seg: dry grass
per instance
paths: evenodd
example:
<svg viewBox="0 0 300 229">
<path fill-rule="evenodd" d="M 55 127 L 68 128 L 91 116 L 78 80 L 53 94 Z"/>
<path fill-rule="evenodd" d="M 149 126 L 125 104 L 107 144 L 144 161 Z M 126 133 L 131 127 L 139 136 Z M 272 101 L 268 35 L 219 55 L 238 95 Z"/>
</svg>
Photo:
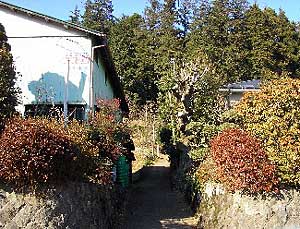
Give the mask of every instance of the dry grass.
<svg viewBox="0 0 300 229">
<path fill-rule="evenodd" d="M 132 112 L 129 122 L 129 126 L 132 131 L 132 138 L 135 145 L 135 149 L 134 153 L 135 155 L 136 161 L 133 162 L 133 172 L 134 172 L 142 168 L 143 166 L 151 164 L 159 157 L 159 146 L 157 140 L 157 135 L 159 124 L 156 115 L 149 111 L 149 107 L 145 107 L 144 109 L 137 112 Z"/>
</svg>

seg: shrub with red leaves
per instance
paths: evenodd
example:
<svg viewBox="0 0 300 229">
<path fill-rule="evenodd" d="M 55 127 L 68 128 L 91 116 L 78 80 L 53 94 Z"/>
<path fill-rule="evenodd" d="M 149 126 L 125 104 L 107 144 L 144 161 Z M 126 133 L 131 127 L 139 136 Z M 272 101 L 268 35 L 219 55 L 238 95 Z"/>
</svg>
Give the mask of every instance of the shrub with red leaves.
<svg viewBox="0 0 300 229">
<path fill-rule="evenodd" d="M 25 119 L 18 117 L 12 118 L 7 122 L 4 130 L 0 136 L 0 180 L 9 183 L 14 184 L 18 187 L 33 188 L 38 184 L 72 180 L 90 181 L 99 184 L 110 185 L 112 180 L 111 172 L 113 165 L 121 155 L 125 155 L 129 160 L 134 158 L 131 150 L 135 147 L 131 146 L 129 130 L 125 122 L 121 122 L 119 115 L 119 100 L 115 99 L 113 100 L 100 100 L 98 105 L 99 109 L 89 120 L 89 125 L 82 125 L 75 121 L 71 122 L 65 128 L 63 120 L 50 120 L 43 118 L 31 118 Z"/>
<path fill-rule="evenodd" d="M 100 155 L 110 158 L 115 163 L 121 155 L 125 155 L 128 159 L 133 160 L 135 155 L 130 151 L 134 149 L 133 143 L 130 138 L 130 129 L 128 128 L 128 124 L 121 119 L 120 106 L 120 100 L 118 99 L 104 100 L 106 99 L 97 99 L 97 105 L 98 111 L 89 118 L 89 123 L 91 131 L 90 139 L 99 147 L 100 151 Z"/>
<path fill-rule="evenodd" d="M 211 146 L 212 156 L 216 164 L 218 177 L 225 185 L 229 189 L 233 191 L 240 190 L 252 193 L 256 193 L 264 191 L 268 192 L 276 190 L 276 185 L 278 184 L 278 180 L 275 174 L 275 166 L 271 163 L 263 149 L 262 149 L 259 141 L 251 136 L 246 132 L 242 130 L 233 128 L 225 130 L 211 141 Z"/>
<path fill-rule="evenodd" d="M 47 183 L 51 181 L 60 181 L 78 176 L 77 170 L 75 164 L 78 152 L 78 147 L 69 140 L 66 130 L 55 124 L 55 122 L 44 119 L 23 119 L 17 117 L 9 120 L 0 138 L 0 180 L 17 185 L 19 187 L 32 187 L 36 184 L 41 183 Z"/>
</svg>

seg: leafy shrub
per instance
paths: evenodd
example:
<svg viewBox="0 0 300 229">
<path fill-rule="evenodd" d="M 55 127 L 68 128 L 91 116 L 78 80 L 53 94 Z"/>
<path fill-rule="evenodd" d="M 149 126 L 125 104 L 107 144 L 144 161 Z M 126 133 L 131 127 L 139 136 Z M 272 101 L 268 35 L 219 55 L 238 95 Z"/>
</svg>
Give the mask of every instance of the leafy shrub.
<svg viewBox="0 0 300 229">
<path fill-rule="evenodd" d="M 125 155 L 128 159 L 133 160 L 134 156 L 131 151 L 135 148 L 132 141 L 130 138 L 130 131 L 128 127 L 127 123 L 121 120 L 121 116 L 119 108 L 120 106 L 120 102 L 118 99 L 106 100 L 98 99 L 97 102 L 98 111 L 90 117 L 89 127 L 90 125 L 90 135 L 89 139 L 99 148 L 101 156 L 110 158 L 114 162 L 118 159 L 120 155 Z"/>
<path fill-rule="evenodd" d="M 87 178 L 88 180 L 98 184 L 109 184 L 111 181 L 111 176 L 110 171 L 112 171 L 113 164 L 110 158 L 106 158 L 99 154 L 101 153 L 100 144 L 92 141 L 91 134 L 91 130 L 74 119 L 73 121 L 69 123 L 67 129 L 69 139 L 78 146 L 80 150 L 80 154 L 77 159 L 78 161 L 77 169 L 83 172 L 85 176 L 82 178 Z"/>
<path fill-rule="evenodd" d="M 217 167 L 215 162 L 210 153 L 205 159 L 197 168 L 195 172 L 195 175 L 197 179 L 200 183 L 202 189 L 203 184 L 204 184 L 209 181 L 218 182 L 219 182 L 218 176 L 216 172 L 216 167 Z"/>
<path fill-rule="evenodd" d="M 296 79 L 284 79 L 280 80 L 274 80 L 262 87 L 260 92 L 251 93 L 247 93 L 236 107 L 236 111 L 243 117 L 243 127 L 262 141 L 263 146 L 270 160 L 276 164 L 277 173 L 282 183 L 286 183 L 294 185 L 300 185 L 300 136 L 300 80 Z"/>
<path fill-rule="evenodd" d="M 187 130 L 189 133 L 188 139 L 189 141 L 189 145 L 193 146 L 194 147 L 203 147 L 205 148 L 209 147 L 209 143 L 212 137 L 218 134 L 218 126 L 213 124 L 207 124 L 209 123 L 198 121 L 200 122 L 192 122 L 187 125 Z"/>
<path fill-rule="evenodd" d="M 172 139 L 172 130 L 168 129 L 170 128 L 164 127 L 160 129 L 159 132 L 159 138 L 160 142 L 164 145 L 169 145 L 173 144 Z"/>
<path fill-rule="evenodd" d="M 188 137 L 187 135 L 188 145 L 192 147 L 191 151 L 190 156 L 194 163 L 198 162 L 202 162 L 210 153 L 209 152 L 210 142 L 212 138 L 225 129 L 230 128 L 234 128 L 238 127 L 236 124 L 232 123 L 224 123 L 219 125 L 209 124 L 202 122 L 192 122 L 187 125 L 187 131 L 188 129 L 190 135 Z"/>
<path fill-rule="evenodd" d="M 86 127 L 76 120 L 72 120 L 68 125 L 66 130 L 71 141 L 73 141 L 79 148 L 81 152 L 82 153 L 86 155 L 93 156 L 97 156 L 99 152 L 99 149 L 97 145 L 92 142 L 91 138 L 90 140 L 91 131 L 90 129 Z"/>
<path fill-rule="evenodd" d="M 0 132 L 2 128 L 3 130 L 5 119 L 11 115 L 15 111 L 15 107 L 18 103 L 18 96 L 20 91 L 15 86 L 16 78 L 16 74 L 15 69 L 13 63 L 13 58 L 10 52 L 10 46 L 7 42 L 7 38 L 4 27 L 1 23 L 0 26 L 0 81 Z"/>
<path fill-rule="evenodd" d="M 218 127 L 218 129 L 219 133 L 220 133 L 225 130 L 228 129 L 236 128 L 240 128 L 240 126 L 234 123 L 228 122 L 227 122 L 220 124 Z"/>
<path fill-rule="evenodd" d="M 199 147 L 200 148 L 192 149 L 189 154 L 191 159 L 194 161 L 192 162 L 197 162 L 201 163 L 206 157 L 209 153 L 209 148 L 205 148 Z"/>
<path fill-rule="evenodd" d="M 264 191 L 268 192 L 274 190 L 274 188 L 278 182 L 275 173 L 275 166 L 270 162 L 261 146 L 260 142 L 241 129 L 227 129 L 211 141 L 211 152 L 216 165 L 216 170 L 220 180 L 231 190 L 241 190 L 253 193 Z"/>
<path fill-rule="evenodd" d="M 66 179 L 75 179 L 78 175 L 75 163 L 79 152 L 78 146 L 70 141 L 67 133 L 64 128 L 58 128 L 54 122 L 43 119 L 32 119 L 30 118 L 26 120 L 17 117 L 8 121 L 4 130 L 0 138 L 0 179 L 6 182 L 12 183 L 18 186 L 33 186 L 38 183 L 47 183 L 53 181 L 62 181 Z"/>
<path fill-rule="evenodd" d="M 221 117 L 221 122 L 224 123 L 230 123 L 238 125 L 242 123 L 243 119 L 241 115 L 234 109 L 229 109 L 222 113 L 220 119 Z"/>
<path fill-rule="evenodd" d="M 111 178 L 112 162 L 107 158 L 100 156 L 99 144 L 95 144 L 89 138 L 90 130 L 76 121 L 72 121 L 67 128 L 64 128 L 64 123 L 56 120 L 52 120 L 32 118 L 24 119 L 17 117 L 8 121 L 4 130 L 0 138 L 0 180 L 14 184 L 18 187 L 24 187 L 35 188 L 36 184 L 59 182 L 69 180 L 87 180 L 99 184 L 107 184 L 111 183 Z"/>
<path fill-rule="evenodd" d="M 8 121 L 3 132 L 0 137 L 0 180 L 17 185 L 19 187 L 24 187 L 35 188 L 37 184 L 57 182 L 68 180 L 87 180 L 99 184 L 108 184 L 112 182 L 111 173 L 113 164 L 122 154 L 132 159 L 134 157 L 131 151 L 134 147 L 129 135 L 129 131 L 125 123 L 118 121 L 116 111 L 110 107 L 102 104 L 100 111 L 90 118 L 90 125 L 83 125 L 76 121 L 71 121 L 66 128 L 64 125 L 64 121 L 60 119 L 31 118 L 25 119 L 18 117 L 13 118 Z M 116 107 L 119 103 L 115 102 L 112 106 Z"/>
</svg>

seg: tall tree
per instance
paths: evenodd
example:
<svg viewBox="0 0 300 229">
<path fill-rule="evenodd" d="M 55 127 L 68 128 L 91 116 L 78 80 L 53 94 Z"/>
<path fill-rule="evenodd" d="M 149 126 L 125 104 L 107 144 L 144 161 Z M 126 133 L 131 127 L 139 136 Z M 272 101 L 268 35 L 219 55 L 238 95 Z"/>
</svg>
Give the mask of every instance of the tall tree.
<svg viewBox="0 0 300 229">
<path fill-rule="evenodd" d="M 15 69 L 13 63 L 13 58 L 10 52 L 10 46 L 7 42 L 7 38 L 4 27 L 0 23 L 0 131 L 3 127 L 3 122 L 5 118 L 9 116 L 15 111 L 15 107 L 18 103 L 18 97 L 19 91 L 15 86 L 16 78 L 16 74 Z"/>
<path fill-rule="evenodd" d="M 181 37 L 185 38 L 189 33 L 190 33 L 192 24 L 199 10 L 201 3 L 201 1 L 199 0 L 178 0 L 178 19 L 179 27 L 181 30 Z"/>
<path fill-rule="evenodd" d="M 226 61 L 228 53 L 226 50 L 229 44 L 229 39 L 228 35 L 229 27 L 229 1 L 216 0 L 211 3 L 208 1 L 202 1 L 192 26 L 192 32 L 190 36 L 189 49 L 193 57 L 193 52 L 197 54 L 199 50 L 200 50 L 206 53 L 211 62 L 217 64 L 221 75 L 226 75 L 226 71 L 225 67 L 227 66 Z"/>
<path fill-rule="evenodd" d="M 210 6 L 204 5 L 208 8 L 203 8 L 200 26 L 196 29 L 201 30 L 195 34 L 201 37 L 196 37 L 196 41 L 200 42 L 200 44 L 209 57 L 211 61 L 217 65 L 217 70 L 223 78 L 224 82 L 230 82 L 243 79 L 244 71 L 242 68 L 245 55 L 243 52 L 244 45 L 243 40 L 245 30 L 243 25 L 244 15 L 247 8 L 246 1 L 240 0 L 214 0 Z"/>
<path fill-rule="evenodd" d="M 75 24 L 80 24 L 81 22 L 81 16 L 80 11 L 78 7 L 78 5 L 76 5 L 74 11 L 71 11 L 71 15 L 69 16 L 70 20 L 70 22 L 74 23 Z"/>
<path fill-rule="evenodd" d="M 160 16 L 160 23 L 161 21 L 160 27 L 158 33 L 159 46 L 157 48 L 157 52 L 160 58 L 159 62 L 156 64 L 159 66 L 160 70 L 164 75 L 168 74 L 172 67 L 172 61 L 180 61 L 181 56 L 182 52 L 182 44 L 179 35 L 181 31 L 177 28 L 178 22 L 178 12 L 176 6 L 176 0 L 165 0 L 163 4 Z"/>
<path fill-rule="evenodd" d="M 109 34 L 109 32 L 111 25 L 114 20 L 113 11 L 113 7 L 112 0 L 86 0 L 84 7 L 84 13 L 82 17 L 83 21 L 83 25 L 89 28 Z"/>
<path fill-rule="evenodd" d="M 282 10 L 278 15 L 272 8 L 268 8 L 261 10 L 255 3 L 246 14 L 246 19 L 247 41 L 249 48 L 250 55 L 249 62 L 251 65 L 251 77 L 260 76 L 264 77 L 264 72 L 276 72 L 278 77 L 284 72 L 292 76 L 296 77 L 297 73 L 299 70 L 299 35 L 295 24 L 289 22 L 289 21 Z"/>
<path fill-rule="evenodd" d="M 155 83 L 155 77 L 153 73 L 153 67 L 151 62 L 148 58 L 147 38 L 148 34 L 144 27 L 144 20 L 141 15 L 135 14 L 131 16 L 125 16 L 118 20 L 113 26 L 111 30 L 110 45 L 117 70 L 129 99 L 136 105 L 144 105 L 148 101 L 156 101 L 158 88 Z"/>
<path fill-rule="evenodd" d="M 148 0 L 148 4 L 149 4 L 145 9 L 144 14 L 145 18 L 145 22 L 148 30 L 153 31 L 157 30 L 160 25 L 160 21 L 159 16 L 160 15 L 162 6 L 159 0 Z"/>
</svg>

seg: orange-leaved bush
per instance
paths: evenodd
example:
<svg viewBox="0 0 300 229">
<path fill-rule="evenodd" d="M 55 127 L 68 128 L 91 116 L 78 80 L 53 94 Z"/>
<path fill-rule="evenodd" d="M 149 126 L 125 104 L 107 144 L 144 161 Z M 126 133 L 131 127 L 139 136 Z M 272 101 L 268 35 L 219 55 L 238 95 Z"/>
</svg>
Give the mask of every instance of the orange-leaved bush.
<svg viewBox="0 0 300 229">
<path fill-rule="evenodd" d="M 220 181 L 224 183 L 227 188 L 233 191 L 239 190 L 251 193 L 256 193 L 264 191 L 269 192 L 275 190 L 278 183 L 278 180 L 275 174 L 275 166 L 270 161 L 261 146 L 259 140 L 251 136 L 246 132 L 240 129 L 233 128 L 225 130 L 211 141 L 211 153 L 216 165 L 216 170 Z"/>
<path fill-rule="evenodd" d="M 32 187 L 40 183 L 47 183 L 53 181 L 62 181 L 66 179 L 75 179 L 78 175 L 78 170 L 76 166 L 76 161 L 79 151 L 78 146 L 69 140 L 68 134 L 64 128 L 60 126 L 54 121 L 43 119 L 32 119 L 34 118 L 23 119 L 19 117 L 15 117 L 8 121 L 4 130 L 0 137 L 0 180 L 14 184 L 20 187 Z"/>
<path fill-rule="evenodd" d="M 264 84 L 259 92 L 254 92 L 245 94 L 240 102 L 235 108 L 237 112 L 242 118 L 242 124 L 244 129 L 262 141 L 263 147 L 267 154 L 269 159 L 276 165 L 276 171 L 281 183 L 292 185 L 300 185 L 300 98 L 300 79 L 281 79 L 279 80 L 273 80 Z"/>
</svg>

